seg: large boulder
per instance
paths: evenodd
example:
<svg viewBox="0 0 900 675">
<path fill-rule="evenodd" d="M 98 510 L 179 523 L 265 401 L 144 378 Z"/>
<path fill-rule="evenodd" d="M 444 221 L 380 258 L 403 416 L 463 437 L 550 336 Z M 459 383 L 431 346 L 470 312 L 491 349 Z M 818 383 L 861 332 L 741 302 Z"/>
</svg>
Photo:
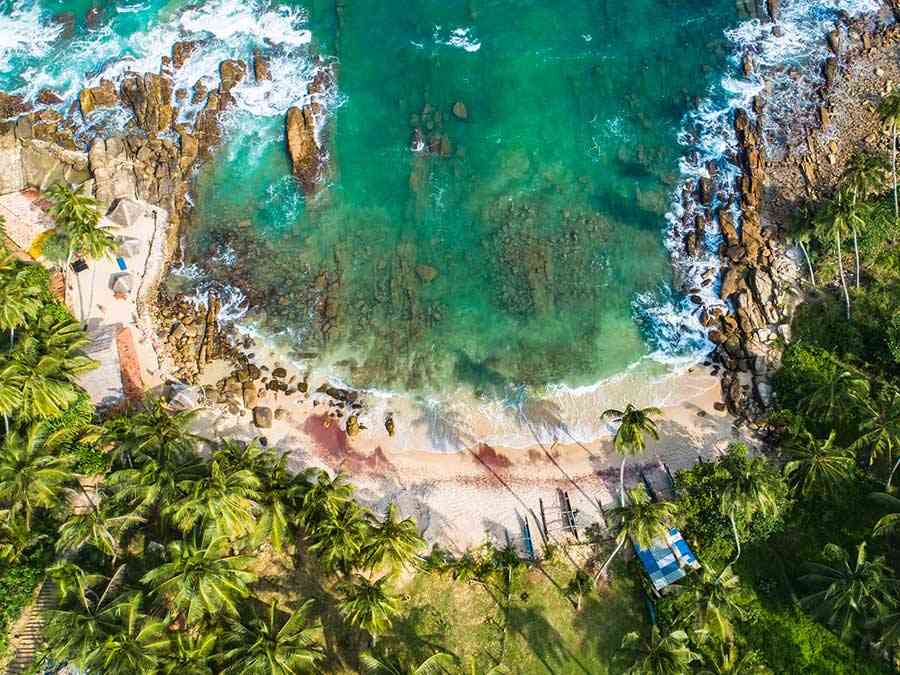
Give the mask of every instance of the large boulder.
<svg viewBox="0 0 900 675">
<path fill-rule="evenodd" d="M 64 149 L 54 142 L 33 139 L 22 142 L 22 168 L 26 185 L 35 187 L 41 190 L 45 190 L 53 185 L 64 182 L 71 184 L 81 184 L 91 179 L 88 158 L 86 153 Z"/>
<path fill-rule="evenodd" d="M 174 43 L 172 49 L 172 65 L 175 70 L 179 69 L 183 66 L 200 44 L 199 41 L 192 40 L 188 41 L 179 41 Z"/>
<path fill-rule="evenodd" d="M 138 125 L 149 134 L 154 134 L 169 129 L 173 121 L 174 111 L 170 103 L 172 96 L 172 83 L 169 78 L 153 73 L 146 73 L 142 76 L 135 73 L 128 73 L 122 82 L 121 89 L 122 98 L 132 107 Z"/>
<path fill-rule="evenodd" d="M 253 409 L 253 423 L 259 428 L 269 428 L 272 426 L 273 414 L 271 408 L 264 406 L 258 406 Z"/>
<path fill-rule="evenodd" d="M 18 95 L 11 95 L 0 91 L 0 120 L 11 119 L 30 111 L 32 109 L 31 105 L 27 103 L 23 97 Z"/>
<path fill-rule="evenodd" d="M 272 79 L 268 58 L 257 48 L 253 53 L 253 63 L 255 78 L 257 82 L 263 81 L 267 81 Z"/>
<path fill-rule="evenodd" d="M 316 112 L 318 108 L 318 104 L 310 104 L 301 108 L 293 107 L 288 110 L 286 118 L 286 139 L 288 152 L 292 163 L 294 174 L 301 184 L 306 194 L 313 194 L 317 189 L 323 166 L 323 154 L 316 141 Z"/>
<path fill-rule="evenodd" d="M 220 70 L 220 91 L 224 93 L 229 92 L 243 80 L 247 72 L 247 67 L 244 61 L 229 59 L 220 63 L 219 72 Z"/>
<path fill-rule="evenodd" d="M 86 117 L 92 112 L 98 108 L 103 108 L 116 107 L 120 102 L 113 81 L 103 79 L 99 86 L 86 88 L 81 91 L 79 95 L 79 102 L 82 115 Z"/>
<path fill-rule="evenodd" d="M 128 155 L 127 148 L 123 139 L 118 137 L 111 137 L 107 139 L 96 139 L 91 146 L 88 155 L 90 170 L 95 180 L 95 196 L 99 204 L 105 208 L 117 199 L 123 198 L 132 200 L 136 199 L 136 183 L 133 165 Z"/>
</svg>

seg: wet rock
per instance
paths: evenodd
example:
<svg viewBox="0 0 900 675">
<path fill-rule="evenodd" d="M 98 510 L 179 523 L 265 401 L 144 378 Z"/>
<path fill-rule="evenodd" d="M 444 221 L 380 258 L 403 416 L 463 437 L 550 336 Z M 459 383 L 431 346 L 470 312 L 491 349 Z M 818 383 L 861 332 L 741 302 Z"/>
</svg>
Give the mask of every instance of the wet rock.
<svg viewBox="0 0 900 675">
<path fill-rule="evenodd" d="M 464 120 L 468 120 L 468 114 L 466 105 L 461 101 L 457 101 L 453 106 L 452 110 L 453 114 L 457 119 Z"/>
<path fill-rule="evenodd" d="M 95 30 L 100 29 L 103 18 L 104 12 L 101 7 L 93 6 L 86 12 L 85 19 L 85 25 L 90 30 Z"/>
<path fill-rule="evenodd" d="M 258 393 L 255 385 L 251 382 L 246 382 L 242 387 L 242 399 L 245 408 L 250 409 L 254 408 L 258 401 Z"/>
<path fill-rule="evenodd" d="M 229 59 L 220 63 L 219 71 L 220 73 L 220 92 L 229 92 L 243 80 L 247 72 L 247 67 L 244 61 Z"/>
<path fill-rule="evenodd" d="M 16 95 L 10 95 L 0 91 L 0 120 L 13 118 L 28 112 L 32 109 L 22 96 Z"/>
<path fill-rule="evenodd" d="M 395 423 L 394 419 L 392 415 L 388 415 L 385 420 L 385 428 L 389 436 L 392 437 L 395 435 L 396 430 Z"/>
<path fill-rule="evenodd" d="M 66 11 L 55 14 L 52 18 L 53 22 L 63 27 L 59 35 L 60 38 L 65 39 L 71 38 L 74 35 L 76 18 L 74 12 Z"/>
<path fill-rule="evenodd" d="M 172 66 L 177 72 L 187 61 L 200 45 L 199 41 L 189 40 L 191 41 L 179 41 L 174 43 L 172 49 Z"/>
<path fill-rule="evenodd" d="M 253 65 L 255 78 L 257 82 L 263 81 L 267 81 L 272 79 L 268 58 L 257 48 L 253 53 Z"/>
<path fill-rule="evenodd" d="M 280 379 L 283 379 L 287 377 L 287 372 L 285 368 L 281 367 L 276 367 L 272 372 L 272 377 Z"/>
<path fill-rule="evenodd" d="M 96 87 L 84 88 L 79 95 L 79 103 L 82 115 L 86 117 L 97 108 L 105 108 L 117 106 L 120 102 L 114 83 L 109 80 L 101 80 L 101 84 Z"/>
<path fill-rule="evenodd" d="M 273 415 L 271 408 L 264 406 L 258 406 L 253 409 L 253 422 L 256 427 L 261 428 L 268 428 L 272 427 Z"/>
<path fill-rule="evenodd" d="M 358 415 L 355 414 L 348 417 L 345 428 L 348 438 L 353 439 L 359 436 L 366 427 L 359 422 Z"/>
<path fill-rule="evenodd" d="M 36 99 L 40 104 L 49 106 L 56 105 L 63 103 L 62 97 L 54 91 L 48 88 L 44 88 L 39 93 Z"/>
<path fill-rule="evenodd" d="M 832 87 L 837 77 L 838 65 L 837 57 L 831 56 L 825 60 L 823 67 L 823 72 L 826 82 L 827 87 Z"/>
<path fill-rule="evenodd" d="M 777 22 L 780 17 L 780 0 L 766 0 L 766 6 L 767 12 L 770 18 L 773 22 Z"/>
<path fill-rule="evenodd" d="M 292 163 L 294 176 L 298 179 L 306 194 L 311 194 L 316 191 L 322 171 L 324 158 L 322 153 L 316 141 L 316 104 L 310 104 L 301 108 L 293 107 L 288 110 L 286 118 L 286 137 L 288 152 Z"/>
<path fill-rule="evenodd" d="M 425 283 L 429 283 L 435 280 L 439 276 L 439 272 L 433 267 L 426 265 L 418 265 L 415 269 L 416 274 L 421 281 Z"/>
</svg>

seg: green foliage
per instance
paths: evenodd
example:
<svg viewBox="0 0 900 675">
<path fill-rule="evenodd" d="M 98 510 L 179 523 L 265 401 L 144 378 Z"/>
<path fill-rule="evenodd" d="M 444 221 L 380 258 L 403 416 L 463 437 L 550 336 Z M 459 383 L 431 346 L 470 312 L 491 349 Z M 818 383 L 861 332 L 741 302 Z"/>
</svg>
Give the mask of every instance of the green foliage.
<svg viewBox="0 0 900 675">
<path fill-rule="evenodd" d="M 679 471 L 675 477 L 675 484 L 679 499 L 679 508 L 683 533 L 701 552 L 704 563 L 719 566 L 723 565 L 734 552 L 733 536 L 728 518 L 722 511 L 721 496 L 735 476 L 748 471 L 753 461 L 748 455 L 745 447 L 736 444 L 731 446 L 723 457 L 716 462 L 698 463 L 691 468 Z M 777 514 L 756 513 L 748 521 L 740 512 L 734 515 L 742 543 L 750 543 L 764 540 L 781 527 L 783 513 L 788 503 L 786 485 L 779 479 L 773 479 L 776 486 Z"/>
<path fill-rule="evenodd" d="M 779 404 L 786 409 L 799 410 L 804 402 L 809 396 L 833 377 L 839 368 L 830 352 L 823 348 L 814 346 L 814 341 L 805 341 L 801 339 L 791 343 L 784 352 L 781 367 L 773 379 L 774 390 Z"/>
<path fill-rule="evenodd" d="M 52 557 L 52 546 L 44 545 L 30 551 L 17 564 L 9 565 L 0 562 L 0 657 L 4 654 L 8 646 L 8 627 L 17 620 L 22 611 L 30 602 L 34 592 L 43 575 L 45 569 Z"/>
</svg>

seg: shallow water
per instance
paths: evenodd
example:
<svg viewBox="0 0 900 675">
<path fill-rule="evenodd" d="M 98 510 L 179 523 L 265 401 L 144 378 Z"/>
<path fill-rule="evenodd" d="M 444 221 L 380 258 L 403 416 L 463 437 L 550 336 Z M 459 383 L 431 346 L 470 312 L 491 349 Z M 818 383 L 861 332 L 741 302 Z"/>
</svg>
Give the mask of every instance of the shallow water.
<svg viewBox="0 0 900 675">
<path fill-rule="evenodd" d="M 155 70 L 175 39 L 203 38 L 205 42 L 176 76 L 176 88 L 188 89 L 200 78 L 215 87 L 217 65 L 223 58 L 244 58 L 258 47 L 271 59 L 274 82 L 244 82 L 236 91 L 237 107 L 226 122 L 226 144 L 196 178 L 194 219 L 185 242 L 186 262 L 196 273 L 189 284 L 240 286 L 248 302 L 228 311 L 357 385 L 413 390 L 453 389 L 457 384 L 488 394 L 508 391 L 511 384 L 588 384 L 613 375 L 651 353 L 668 360 L 702 349 L 705 340 L 682 292 L 684 282 L 715 263 L 714 257 L 673 266 L 666 214 L 685 175 L 701 174 L 708 159 L 723 163 L 731 140 L 728 111 L 758 90 L 758 81 L 737 78 L 737 45 L 762 44 L 759 63 L 774 69 L 781 61 L 800 62 L 821 48 L 821 32 L 838 10 L 870 10 L 874 0 L 785 1 L 784 34 L 775 40 L 766 26 L 739 15 L 734 0 L 495 0 L 386 2 L 375 0 L 279 2 L 260 0 L 0 1 L 0 88 L 33 96 L 46 85 L 63 94 L 67 109 L 83 85 L 130 70 Z M 291 177 L 283 139 L 284 112 L 306 101 L 306 85 L 324 63 L 336 67 L 336 86 L 324 99 L 328 111 L 322 132 L 331 156 L 326 186 L 307 200 Z M 435 154 L 409 149 L 414 126 L 435 139 Z M 452 114 L 456 102 L 465 104 L 466 120 Z M 84 124 L 117 123 L 101 114 Z M 188 121 L 197 110 L 184 106 L 180 118 Z M 101 10 L 89 25 L 87 12 L 92 6 Z"/>
</svg>

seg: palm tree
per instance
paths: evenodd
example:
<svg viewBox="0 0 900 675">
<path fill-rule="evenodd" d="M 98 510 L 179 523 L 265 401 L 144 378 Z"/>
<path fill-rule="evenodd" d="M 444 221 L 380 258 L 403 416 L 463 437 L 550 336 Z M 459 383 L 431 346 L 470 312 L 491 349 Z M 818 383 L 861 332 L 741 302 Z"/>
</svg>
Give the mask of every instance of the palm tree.
<svg viewBox="0 0 900 675">
<path fill-rule="evenodd" d="M 214 631 L 207 631 L 197 636 L 184 631 L 176 631 L 170 635 L 169 645 L 167 650 L 161 655 L 158 672 L 162 675 L 214 675 L 212 662 L 215 657 L 215 648 L 218 636 Z"/>
<path fill-rule="evenodd" d="M 391 503 L 383 520 L 379 522 L 377 518 L 371 517 L 367 540 L 361 551 L 363 563 L 373 570 L 386 561 L 392 565 L 405 566 L 416 559 L 417 553 L 425 544 L 424 540 L 420 537 L 414 520 L 410 518 L 398 520 L 396 504 Z"/>
<path fill-rule="evenodd" d="M 92 589 L 100 583 L 105 577 L 99 574 L 91 573 L 69 560 L 62 559 L 57 561 L 47 569 L 47 574 L 56 584 L 60 601 L 65 602 L 71 598 L 76 599 L 81 607 L 90 607 L 90 598 L 94 597 Z"/>
<path fill-rule="evenodd" d="M 725 569 L 734 565 L 741 556 L 740 540 L 736 523 L 736 517 L 741 516 L 745 523 L 749 523 L 757 513 L 767 516 L 774 516 L 779 510 L 777 483 L 778 476 L 770 469 L 762 457 L 757 456 L 744 465 L 738 465 L 729 470 L 729 479 L 720 496 L 720 512 L 729 519 L 736 545 L 736 556 Z"/>
<path fill-rule="evenodd" d="M 58 432 L 52 434 L 45 423 L 35 423 L 29 429 L 26 437 L 15 431 L 6 435 L 0 448 L 0 504 L 8 505 L 10 517 L 14 517 L 20 512 L 24 514 L 26 529 L 31 530 L 34 508 L 52 508 L 60 503 L 66 496 L 66 486 L 72 482 L 71 468 L 73 461 L 70 455 L 59 454 L 58 440 L 62 434 Z"/>
<path fill-rule="evenodd" d="M 255 575 L 246 569 L 254 560 L 248 556 L 230 556 L 226 554 L 228 543 L 224 536 L 212 539 L 205 547 L 186 541 L 172 541 L 167 546 L 167 561 L 145 574 L 141 581 L 152 589 L 153 594 L 183 615 L 188 625 L 195 625 L 206 617 L 213 617 L 222 611 L 235 616 L 238 611 L 236 600 L 250 595 L 248 585 L 257 579 Z"/>
<path fill-rule="evenodd" d="M 890 512 L 880 518 L 877 522 L 873 529 L 873 536 L 880 536 L 894 533 L 900 520 L 900 499 L 890 494 L 876 492 L 869 495 L 871 500 L 890 510 Z"/>
<path fill-rule="evenodd" d="M 619 531 L 616 538 L 617 546 L 599 571 L 597 577 L 603 574 L 608 566 L 629 538 L 638 546 L 647 548 L 658 538 L 667 536 L 676 519 L 678 511 L 677 505 L 672 502 L 652 502 L 643 486 L 629 490 L 628 495 L 632 504 L 613 509 L 612 514 L 614 522 L 619 521 Z"/>
<path fill-rule="evenodd" d="M 340 609 L 341 613 L 351 625 L 366 631 L 371 635 L 373 646 L 378 635 L 384 633 L 392 624 L 394 618 L 400 614 L 398 599 L 387 591 L 388 576 L 384 576 L 374 582 L 357 575 L 355 578 L 342 582 L 339 587 L 343 597 Z"/>
<path fill-rule="evenodd" d="M 566 595 L 571 601 L 576 611 L 580 611 L 582 606 L 584 596 L 590 592 L 593 587 L 592 578 L 585 572 L 579 568 L 567 584 L 565 591 Z"/>
<path fill-rule="evenodd" d="M 847 191 L 853 207 L 871 195 L 882 193 L 887 167 L 883 157 L 867 153 L 857 152 L 849 161 L 841 179 L 841 188 Z M 851 225 L 853 237 L 856 268 L 856 288 L 860 288 L 860 270 L 857 228 L 857 221 L 851 219 Z"/>
<path fill-rule="evenodd" d="M 8 330 L 10 335 L 10 350 L 14 342 L 14 331 L 28 321 L 36 318 L 41 307 L 41 290 L 17 263 L 13 257 L 4 247 L 0 246 L 0 330 Z"/>
<path fill-rule="evenodd" d="M 629 456 L 636 456 L 643 453 L 645 449 L 645 433 L 656 439 L 660 438 L 653 417 L 662 415 L 661 409 L 653 407 L 638 408 L 629 403 L 623 411 L 615 409 L 607 409 L 602 414 L 602 419 L 611 418 L 619 425 L 614 438 L 613 445 L 616 450 L 622 457 L 620 472 L 620 506 L 625 507 L 624 469 L 626 461 Z"/>
<path fill-rule="evenodd" d="M 368 529 L 367 512 L 355 502 L 348 502 L 343 505 L 335 516 L 326 516 L 308 536 L 309 548 L 327 569 L 348 574 L 358 560 L 362 545 L 368 538 Z"/>
<path fill-rule="evenodd" d="M 689 600 L 690 608 L 688 616 L 693 618 L 694 628 L 714 636 L 721 642 L 728 642 L 734 639 L 733 619 L 745 620 L 748 616 L 746 605 L 747 599 L 743 594 L 738 576 L 733 573 L 730 567 L 726 567 L 720 574 L 715 574 L 709 567 L 704 567 L 700 573 L 693 575 L 681 591 Z"/>
<path fill-rule="evenodd" d="M 287 453 L 272 461 L 261 459 L 273 453 L 261 454 L 255 469 L 252 462 L 249 467 L 261 481 L 257 500 L 260 510 L 253 539 L 257 546 L 267 541 L 276 552 L 281 552 L 292 529 L 293 514 L 297 512 L 301 501 L 303 492 L 308 488 L 308 484 L 303 477 L 293 474 L 287 467 Z"/>
<path fill-rule="evenodd" d="M 895 605 L 894 596 L 898 582 L 892 577 L 890 568 L 882 556 L 871 560 L 867 555 L 866 546 L 865 542 L 858 545 L 856 559 L 852 563 L 847 552 L 837 545 L 829 544 L 824 549 L 825 563 L 807 563 L 808 573 L 799 580 L 814 590 L 811 594 L 801 599 L 801 604 L 828 625 L 838 631 L 842 639 L 847 639 L 857 632 L 867 622 L 883 614 L 889 608 Z"/>
<path fill-rule="evenodd" d="M 0 511 L 0 561 L 7 565 L 14 565 L 22 560 L 25 554 L 42 542 L 48 539 L 47 535 L 34 532 L 26 523 L 24 519 L 10 516 L 8 511 Z"/>
<path fill-rule="evenodd" d="M 0 407 L 5 412 L 17 412 L 22 419 L 29 420 L 45 419 L 61 415 L 78 397 L 77 378 L 97 366 L 96 362 L 82 354 L 81 350 L 87 343 L 87 339 L 76 322 L 66 315 L 62 317 L 52 311 L 41 316 L 17 344 L 11 358 L 0 372 Z"/>
<path fill-rule="evenodd" d="M 253 532 L 258 507 L 257 503 L 260 481 L 250 470 L 224 471 L 214 459 L 208 464 L 209 474 L 197 480 L 186 481 L 179 486 L 185 496 L 163 509 L 163 514 L 171 518 L 174 524 L 183 532 L 188 532 L 197 526 L 211 536 L 224 535 L 233 540 L 249 535 Z"/>
<path fill-rule="evenodd" d="M 868 397 L 869 385 L 867 381 L 858 375 L 847 370 L 837 370 L 833 369 L 824 377 L 826 378 L 802 403 L 803 409 L 810 417 L 836 423 L 846 420 L 855 408 L 858 402 Z"/>
<path fill-rule="evenodd" d="M 717 643 L 713 649 L 704 650 L 704 667 L 699 671 L 699 675 L 771 675 L 772 671 L 765 665 L 759 652 L 752 650 L 746 650 L 741 654 L 734 642 Z"/>
<path fill-rule="evenodd" d="M 279 610 L 277 603 L 266 605 L 264 614 L 256 613 L 244 622 L 231 621 L 224 637 L 230 648 L 220 657 L 225 666 L 221 672 L 225 675 L 292 675 L 313 666 L 323 658 L 324 654 L 316 636 L 316 626 L 309 623 L 308 619 L 313 601 L 308 599 L 298 610 L 287 613 Z"/>
<path fill-rule="evenodd" d="M 93 254 L 106 255 L 115 245 L 112 237 L 106 229 L 99 226 L 100 214 L 96 203 L 92 198 L 78 190 L 74 190 L 63 184 L 58 184 L 46 192 L 51 203 L 50 213 L 56 225 L 54 229 L 45 233 L 32 246 L 33 251 L 39 255 L 48 236 L 60 235 L 67 243 L 65 270 L 67 274 L 75 254 L 80 252 L 89 256 Z M 85 315 L 82 288 L 80 278 L 76 273 L 76 281 L 79 295 L 80 319 L 84 325 Z"/>
<path fill-rule="evenodd" d="M 789 234 L 791 240 L 797 242 L 805 259 L 813 288 L 817 288 L 817 284 L 814 270 L 809 253 L 808 245 L 809 247 L 815 234 L 815 230 L 812 219 L 805 208 L 793 221 Z"/>
<path fill-rule="evenodd" d="M 836 433 L 833 429 L 826 440 L 821 441 L 805 430 L 790 440 L 786 446 L 786 450 L 790 459 L 784 466 L 784 473 L 797 493 L 806 497 L 816 493 L 830 494 L 838 484 L 849 479 L 855 466 L 855 458 L 851 450 L 835 447 Z"/>
<path fill-rule="evenodd" d="M 455 661 L 453 655 L 443 652 L 436 652 L 418 664 L 405 663 L 395 655 L 376 656 L 369 652 L 365 652 L 360 655 L 360 661 L 365 671 L 371 675 L 442 675 L 448 672 L 448 668 L 452 667 Z"/>
<path fill-rule="evenodd" d="M 310 481 L 310 485 L 303 496 L 300 511 L 301 520 L 305 528 L 310 531 L 314 530 L 319 522 L 328 518 L 335 518 L 345 504 L 353 501 L 353 489 L 347 479 L 346 475 L 338 473 L 332 478 L 324 471 L 319 471 L 314 481 Z"/>
<path fill-rule="evenodd" d="M 832 239 L 835 245 L 841 284 L 845 300 L 847 319 L 850 319 L 850 300 L 843 265 L 843 258 L 841 244 L 855 224 L 861 220 L 857 206 L 847 199 L 839 192 L 836 198 L 826 203 L 818 212 L 814 220 L 815 229 L 818 237 L 822 240 Z"/>
<path fill-rule="evenodd" d="M 886 96 L 879 107 L 879 113 L 883 122 L 890 123 L 892 134 L 891 167 L 893 182 L 894 204 L 895 220 L 900 219 L 900 201 L 898 201 L 897 172 L 897 124 L 900 119 L 900 90 L 895 90 Z"/>
<path fill-rule="evenodd" d="M 643 640 L 637 632 L 631 632 L 625 635 L 620 650 L 631 665 L 624 671 L 627 675 L 683 675 L 690 672 L 690 664 L 700 660 L 700 656 L 689 649 L 687 632 L 680 630 L 676 630 L 666 634 L 662 633 L 658 626 L 654 625 L 648 638 Z"/>
<path fill-rule="evenodd" d="M 868 396 L 857 397 L 862 415 L 859 427 L 860 434 L 852 447 L 868 448 L 871 465 L 879 456 L 885 456 L 893 465 L 886 484 L 885 491 L 890 492 L 893 475 L 900 460 L 894 462 L 895 453 L 900 447 L 900 391 L 891 386 L 883 386 L 874 400 Z"/>
<path fill-rule="evenodd" d="M 72 514 L 62 525 L 59 530 L 59 536 L 56 546 L 60 552 L 76 552 L 88 543 L 110 557 L 113 568 L 121 552 L 121 540 L 125 531 L 144 520 L 135 514 L 120 515 L 114 512 L 113 507 L 105 500 L 98 504 L 90 503 L 89 508 Z M 90 501 L 87 493 L 83 491 L 84 496 Z"/>
<path fill-rule="evenodd" d="M 188 430 L 197 415 L 197 411 L 187 411 L 171 412 L 161 398 L 153 398 L 147 397 L 141 411 L 133 415 L 120 417 L 105 426 L 107 433 L 103 441 L 113 446 L 113 456 L 119 463 L 127 465 L 141 464 L 149 459 L 155 460 L 160 465 L 194 456 L 201 438 Z"/>
</svg>

